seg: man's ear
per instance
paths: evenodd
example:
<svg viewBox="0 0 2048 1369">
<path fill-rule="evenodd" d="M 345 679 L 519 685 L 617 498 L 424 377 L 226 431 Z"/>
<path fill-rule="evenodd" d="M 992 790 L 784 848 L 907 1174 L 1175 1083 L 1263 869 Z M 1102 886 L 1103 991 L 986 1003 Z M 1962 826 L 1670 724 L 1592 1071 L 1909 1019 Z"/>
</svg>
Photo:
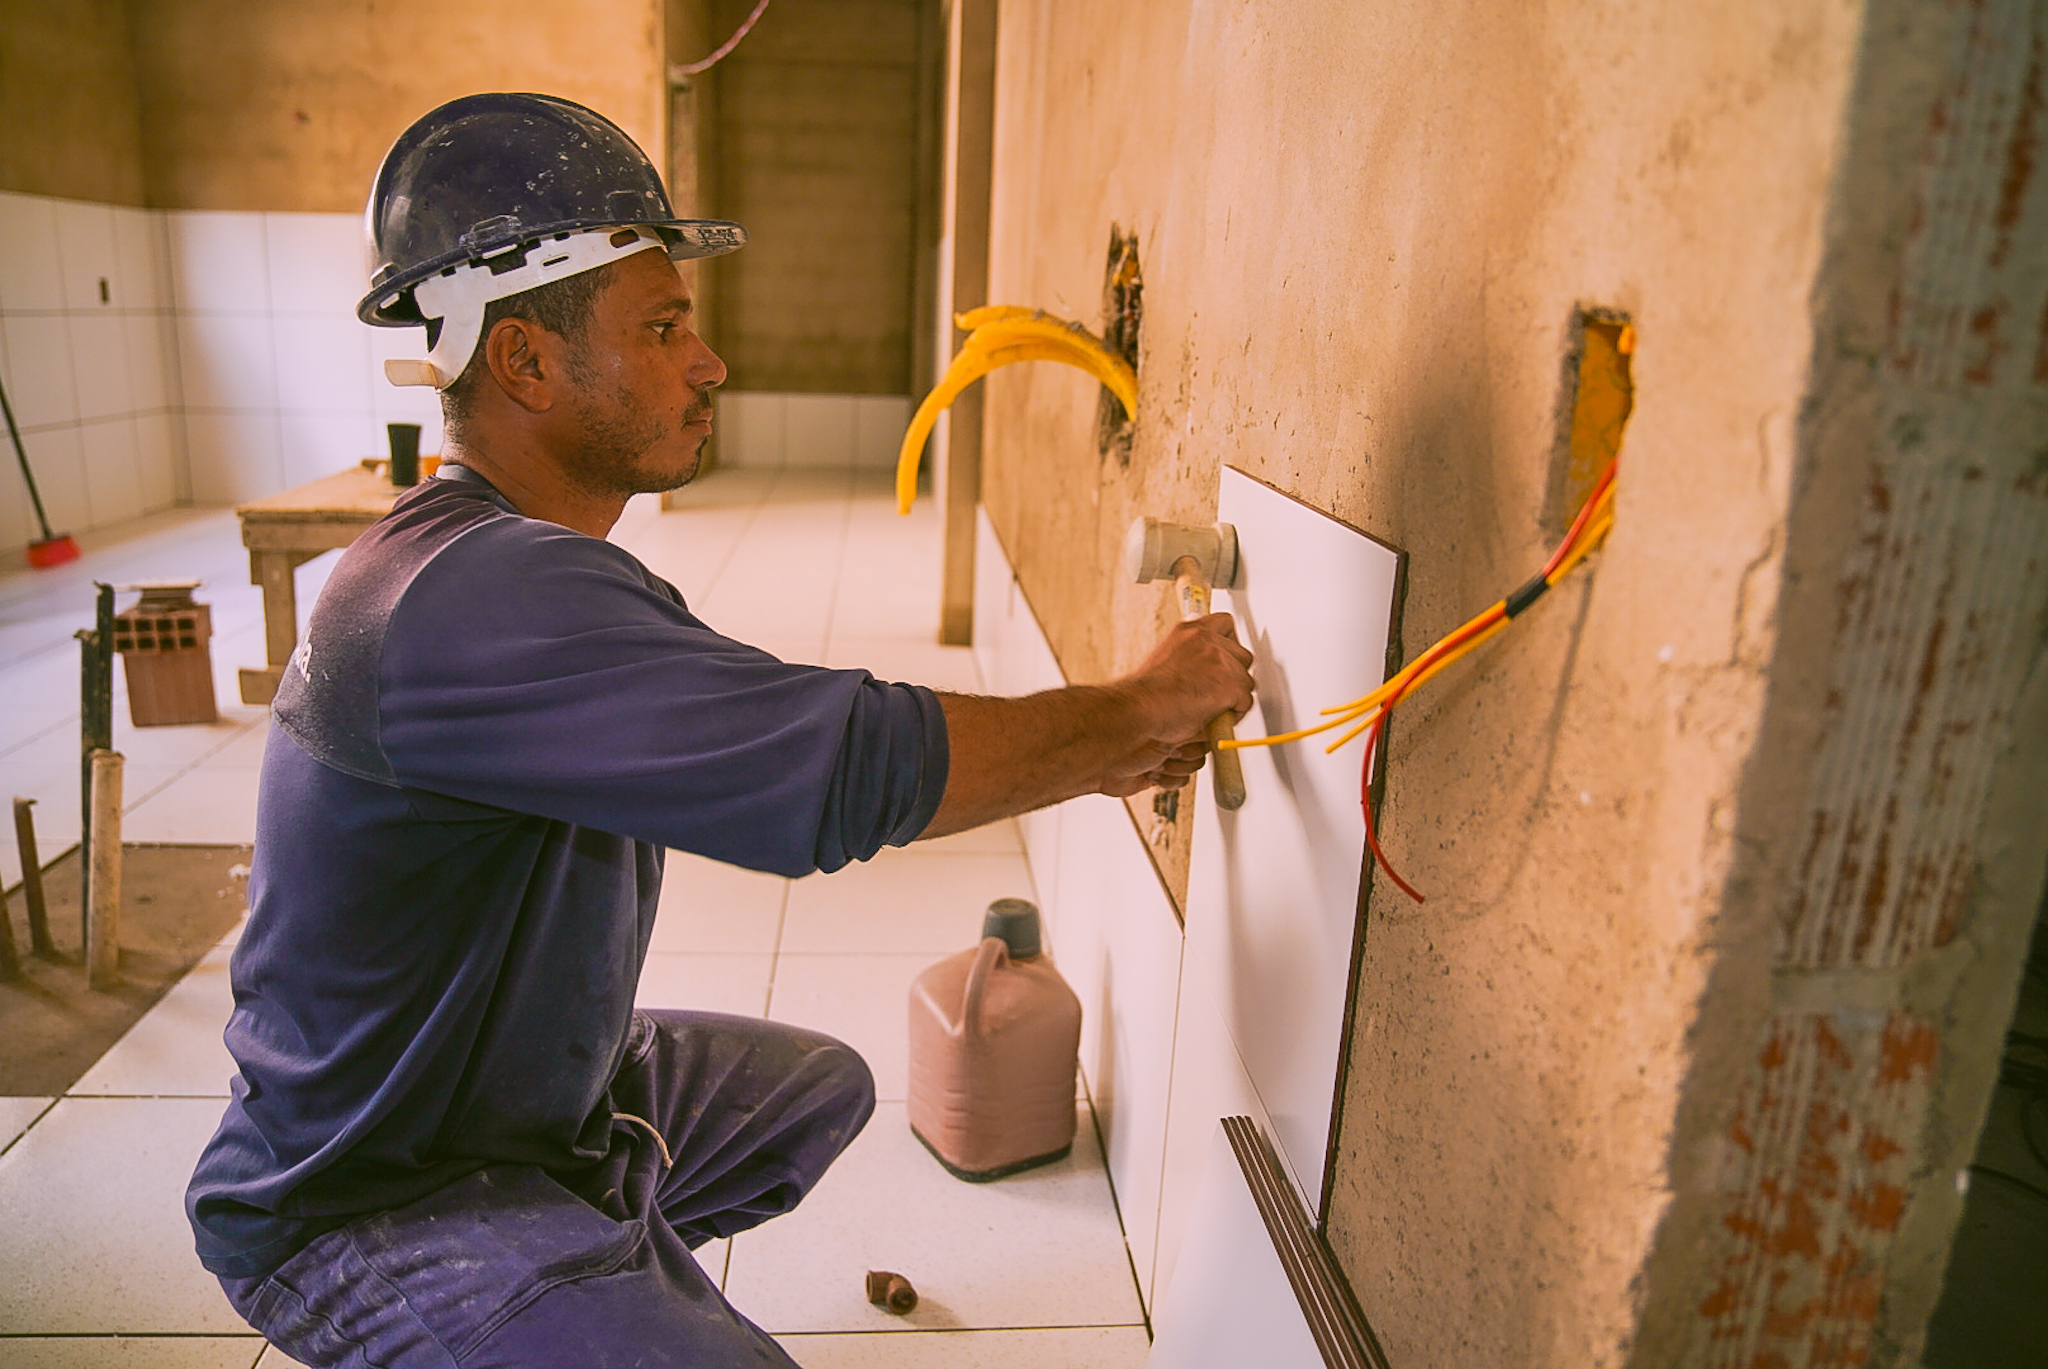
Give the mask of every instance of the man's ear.
<svg viewBox="0 0 2048 1369">
<path fill-rule="evenodd" d="M 561 340 L 533 321 L 510 316 L 496 321 L 483 341 L 483 354 L 492 376 L 500 389 L 516 404 L 531 412 L 544 412 L 554 407 L 556 385 L 561 373 Z"/>
</svg>

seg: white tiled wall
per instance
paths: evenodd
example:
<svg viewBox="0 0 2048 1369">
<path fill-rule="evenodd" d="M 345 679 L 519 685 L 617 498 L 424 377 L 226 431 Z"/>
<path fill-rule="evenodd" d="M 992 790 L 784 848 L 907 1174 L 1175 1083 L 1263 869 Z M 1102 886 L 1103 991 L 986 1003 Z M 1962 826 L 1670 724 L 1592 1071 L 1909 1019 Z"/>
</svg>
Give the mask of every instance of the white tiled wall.
<svg viewBox="0 0 2048 1369">
<path fill-rule="evenodd" d="M 0 192 L 0 370 L 53 531 L 74 533 L 168 506 L 185 495 L 185 468 L 178 414 L 178 372 L 162 218 L 140 209 Z M 10 444 L 0 465 L 0 549 L 11 552 L 39 534 Z"/>
<path fill-rule="evenodd" d="M 364 327 L 353 315 L 365 281 L 361 221 L 355 214 L 144 210 L 0 192 L 0 366 L 54 527 L 75 533 L 179 502 L 230 503 L 259 498 L 336 471 L 386 450 L 385 423 L 419 422 L 424 453 L 441 450 L 440 406 L 431 389 L 391 386 L 381 374 L 384 359 L 424 355 L 423 331 Z M 913 407 L 908 397 L 734 392 L 719 396 L 719 460 L 732 467 L 892 467 Z M 0 475 L 0 554 L 12 553 L 33 535 L 28 503 L 19 477 Z"/>
<path fill-rule="evenodd" d="M 1183 939 L 1179 924 L 1121 801 L 1096 797 L 1076 800 L 1019 820 L 1035 885 L 1041 896 L 1051 953 L 1083 1004 L 1082 1064 L 1104 1133 L 1106 1156 L 1141 1288 L 1149 1303 L 1159 1250 L 1160 1200 L 1167 1143 L 1169 1085 L 1174 1073 Z M 993 694 L 1016 695 L 1061 686 L 1064 679 L 985 515 L 980 517 L 977 542 L 975 652 L 985 686 Z"/>
<path fill-rule="evenodd" d="M 402 421 L 422 424 L 422 451 L 440 449 L 440 406 L 431 389 L 392 387 L 380 374 L 383 358 L 424 355 L 423 330 L 369 328 L 354 318 L 354 307 L 365 286 L 361 220 L 352 214 L 173 211 L 165 216 L 194 499 L 204 504 L 256 498 L 324 476 L 387 450 L 383 424 Z"/>
<path fill-rule="evenodd" d="M 813 467 L 893 469 L 913 408 L 908 397 L 787 393 L 759 391 L 725 391 L 717 397 L 718 461 L 724 467 L 754 469 Z"/>
</svg>

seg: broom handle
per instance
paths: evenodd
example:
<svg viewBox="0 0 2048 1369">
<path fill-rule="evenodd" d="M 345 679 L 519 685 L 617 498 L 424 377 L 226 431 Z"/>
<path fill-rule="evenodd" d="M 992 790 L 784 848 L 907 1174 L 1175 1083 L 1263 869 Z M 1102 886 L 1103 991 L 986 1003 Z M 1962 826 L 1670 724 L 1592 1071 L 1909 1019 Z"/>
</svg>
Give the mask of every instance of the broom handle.
<svg viewBox="0 0 2048 1369">
<path fill-rule="evenodd" d="M 5 390 L 4 383 L 0 383 L 0 413 L 4 413 L 6 423 L 32 503 L 44 541 L 53 540 L 53 536 L 21 438 Z"/>
</svg>

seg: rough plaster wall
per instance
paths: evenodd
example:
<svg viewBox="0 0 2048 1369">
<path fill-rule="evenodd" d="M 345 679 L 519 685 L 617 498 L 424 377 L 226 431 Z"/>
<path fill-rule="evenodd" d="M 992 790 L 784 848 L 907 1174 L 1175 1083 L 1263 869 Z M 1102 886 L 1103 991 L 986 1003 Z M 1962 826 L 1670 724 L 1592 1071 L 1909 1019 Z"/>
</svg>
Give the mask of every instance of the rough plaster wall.
<svg viewBox="0 0 2048 1369">
<path fill-rule="evenodd" d="M 1956 1178 L 1972 1158 L 2012 1011 L 2048 853 L 2048 181 L 2036 166 L 2048 118 L 2048 9 L 2029 0 L 1877 0 L 1869 6 L 1827 254 L 1815 288 L 1816 344 L 1788 526 L 1779 632 L 1763 729 L 1734 817 L 1739 854 L 1714 940 L 1724 949 L 1703 1007 L 1672 1168 L 1676 1200 L 1645 1279 L 1647 1317 L 1640 1365 L 1916 1365 L 1961 1205 Z"/>
<path fill-rule="evenodd" d="M 1329 1206 L 1328 1236 L 1396 1364 L 1619 1364 L 1637 1321 L 1636 1284 L 1664 1206 L 1666 1152 L 1775 634 L 1775 593 L 1811 334 L 1809 306 L 1858 26 L 1857 4 L 1493 4 L 1191 3 L 1092 9 L 1004 0 L 991 297 L 1098 321 L 1103 253 L 1112 221 L 1139 233 L 1147 278 L 1140 425 L 1128 471 L 1094 452 L 1094 386 L 1059 368 L 1010 368 L 989 382 L 986 500 L 1003 541 L 1071 679 L 1100 678 L 1132 664 L 1168 616 L 1157 589 L 1119 584 L 1115 548 L 1133 514 L 1213 518 L 1218 466 L 1227 460 L 1411 553 L 1402 642 L 1411 655 L 1527 577 L 1547 551 L 1543 507 L 1557 428 L 1560 362 L 1576 305 L 1618 308 L 1638 324 L 1637 393 L 1615 535 L 1585 573 L 1469 664 L 1405 706 L 1392 740 L 1387 850 L 1429 903 L 1374 888 Z"/>
<path fill-rule="evenodd" d="M 144 204 L 142 137 L 126 0 L 0 0 L 0 190 L 127 205 Z"/>
<path fill-rule="evenodd" d="M 711 212 L 745 223 L 751 237 L 747 250 L 706 265 L 721 307 L 718 341 L 736 390 L 903 394 L 911 391 L 911 318 L 918 204 L 919 0 L 776 0 L 732 55 L 714 69 L 712 126 L 719 145 Z M 753 8 L 749 0 L 718 0 L 713 27 L 720 42 Z"/>
<path fill-rule="evenodd" d="M 667 101 L 663 75 L 662 0 L 629 0 L 513 9 L 483 0 L 325 0 L 320 4 L 248 3 L 244 0 L 131 0 L 149 204 L 162 208 L 291 211 L 360 211 L 376 166 L 393 139 L 418 116 L 455 96 L 489 90 L 531 90 L 576 99 L 614 120 L 663 166 Z"/>
</svg>

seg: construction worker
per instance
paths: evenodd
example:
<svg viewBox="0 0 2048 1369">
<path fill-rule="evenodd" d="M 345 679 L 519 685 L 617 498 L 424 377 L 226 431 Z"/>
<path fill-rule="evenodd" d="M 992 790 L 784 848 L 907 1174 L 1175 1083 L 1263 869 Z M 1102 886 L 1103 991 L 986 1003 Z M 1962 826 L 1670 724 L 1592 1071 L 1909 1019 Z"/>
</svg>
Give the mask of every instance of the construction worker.
<svg viewBox="0 0 2048 1369">
<path fill-rule="evenodd" d="M 745 241 L 737 224 L 676 218 L 651 163 L 623 132 L 590 110 L 549 96 L 469 96 L 429 113 L 400 137 L 377 173 L 367 213 L 375 272 L 358 314 L 369 324 L 426 327 L 426 358 L 388 366 L 392 379 L 439 388 L 446 420 L 444 464 L 340 559 L 279 690 L 262 774 L 250 917 L 231 964 L 236 1004 L 225 1038 L 240 1068 L 222 1124 L 200 1159 L 186 1199 L 201 1258 L 251 1325 L 305 1365 L 678 1366 L 789 1365 L 780 1347 L 729 1307 L 689 1250 L 792 1209 L 868 1118 L 874 1086 L 858 1055 L 830 1037 L 761 1019 L 632 1007 L 668 847 L 793 877 L 1091 792 L 1181 786 L 1201 763 L 1204 722 L 1250 704 L 1249 658 L 1222 614 L 1174 629 L 1136 672 L 1114 683 L 1011 699 L 970 698 L 782 661 L 716 633 L 669 586 L 605 538 L 631 494 L 678 488 L 694 475 L 725 366 L 694 332 L 678 260 L 732 251 Z"/>
</svg>

